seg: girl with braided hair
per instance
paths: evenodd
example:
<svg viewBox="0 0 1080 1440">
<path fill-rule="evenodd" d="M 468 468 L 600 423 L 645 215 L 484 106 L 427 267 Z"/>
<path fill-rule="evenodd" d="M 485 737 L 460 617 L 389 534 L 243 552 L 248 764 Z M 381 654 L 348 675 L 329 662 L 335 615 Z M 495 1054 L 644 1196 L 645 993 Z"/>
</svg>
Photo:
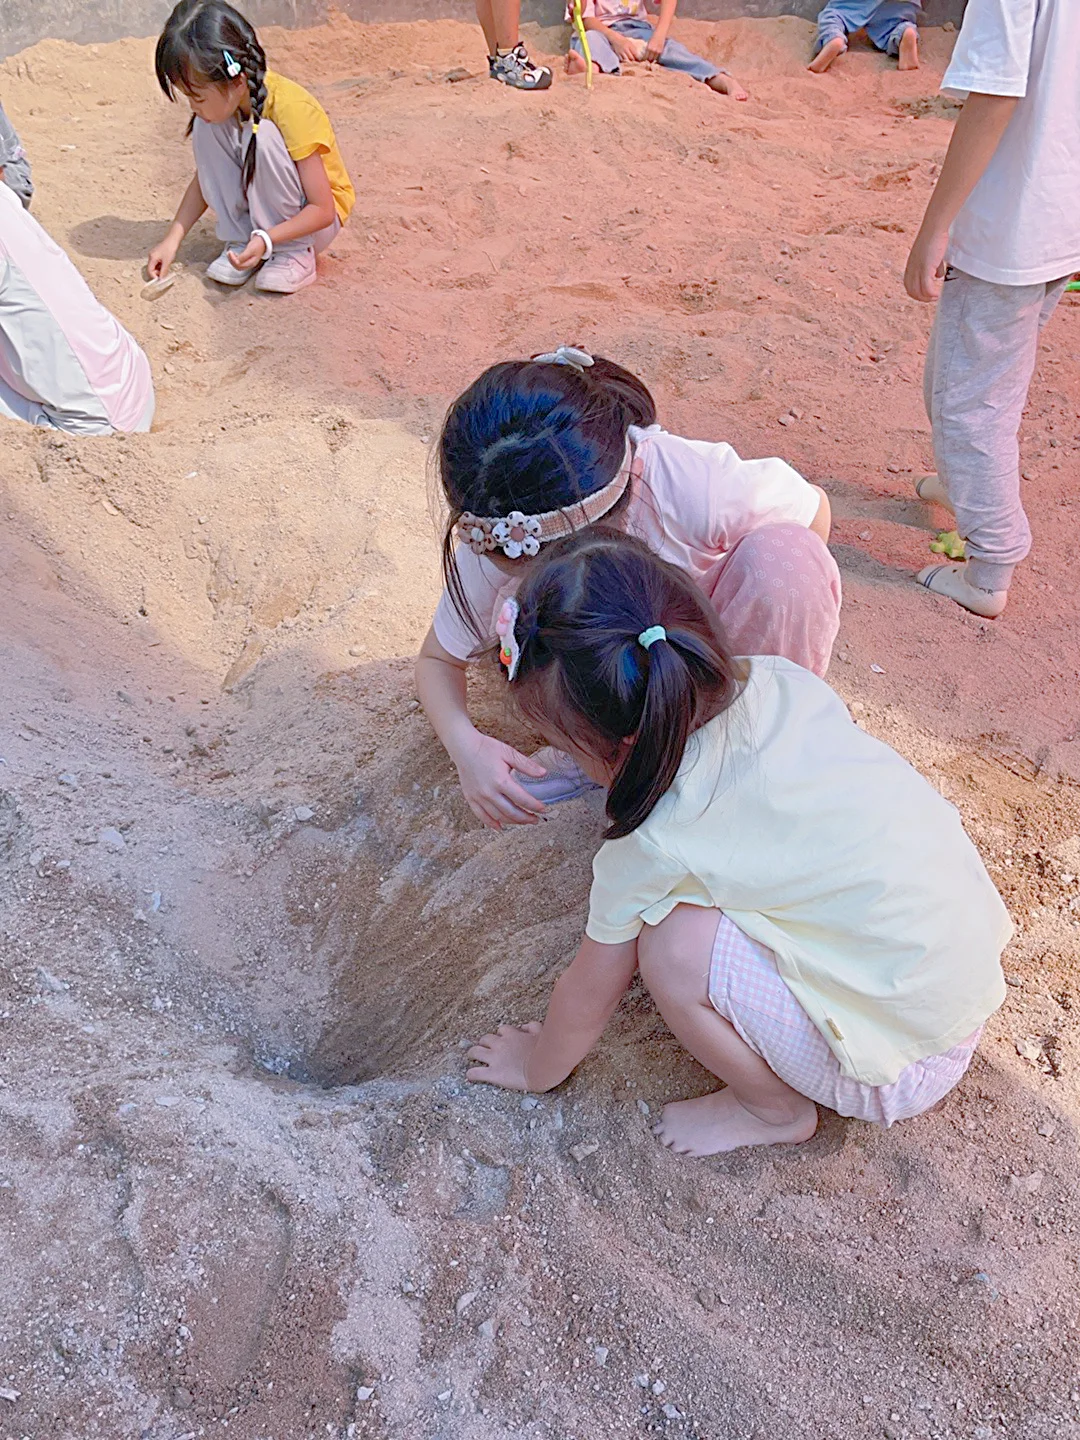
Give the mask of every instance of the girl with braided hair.
<svg viewBox="0 0 1080 1440">
<path fill-rule="evenodd" d="M 466 705 L 466 668 L 474 653 L 489 642 L 502 599 L 517 588 L 551 541 L 600 521 L 635 535 L 695 579 L 717 612 L 734 654 L 779 654 L 824 675 L 839 624 L 841 578 L 829 550 L 830 506 L 824 492 L 779 458 L 742 460 L 729 444 L 678 438 L 659 427 L 654 400 L 641 380 L 613 361 L 562 345 L 552 354 L 492 365 L 451 405 L 437 453 L 448 518 L 443 547 L 444 591 L 417 663 L 417 694 L 458 771 L 464 795 L 474 813 L 489 827 L 537 822 L 547 804 L 571 798 L 589 784 L 568 757 L 548 750 L 530 759 L 472 724 Z"/>
<path fill-rule="evenodd" d="M 152 278 L 166 275 L 186 234 L 208 208 L 214 211 L 224 250 L 208 267 L 207 276 L 223 285 L 240 286 L 254 273 L 256 289 L 291 294 L 315 282 L 316 256 L 328 246 L 351 211 L 356 197 L 326 112 L 306 89 L 267 68 L 265 53 L 251 24 L 225 0 L 181 0 L 167 20 L 156 47 L 155 66 L 159 84 L 170 101 L 182 93 L 193 110 L 188 132 L 192 137 L 196 170 L 166 237 L 150 251 L 147 269 Z"/>
<path fill-rule="evenodd" d="M 539 1093 L 559 1085 L 594 1047 L 637 970 L 675 1037 L 725 1088 L 666 1105 L 654 1131 L 675 1152 L 703 1156 L 744 1146 L 803 1143 L 816 1131 L 818 1105 L 883 1127 L 924 1113 L 956 1085 L 969 1065 L 983 1026 L 1006 995 L 1000 957 L 1012 931 L 1007 912 L 954 808 L 896 752 L 854 725 L 842 700 L 817 676 L 779 656 L 733 660 L 710 604 L 684 573 L 627 536 L 599 528 L 552 544 L 499 615 L 499 653 L 512 699 L 527 720 L 607 790 L 605 842 L 595 857 L 586 934 L 573 961 L 556 982 L 543 1023 L 503 1024 L 470 1049 L 468 1080 Z"/>
</svg>

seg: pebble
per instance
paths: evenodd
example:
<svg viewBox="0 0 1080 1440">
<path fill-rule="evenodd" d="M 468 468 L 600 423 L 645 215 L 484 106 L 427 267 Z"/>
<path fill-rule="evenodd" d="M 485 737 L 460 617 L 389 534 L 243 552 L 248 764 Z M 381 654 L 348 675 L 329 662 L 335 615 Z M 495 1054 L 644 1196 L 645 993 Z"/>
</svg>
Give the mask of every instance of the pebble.
<svg viewBox="0 0 1080 1440">
<path fill-rule="evenodd" d="M 452 1390 L 448 1389 L 438 1394 L 436 1398 L 439 1402 L 444 1403 L 448 1402 L 452 1397 Z"/>
<path fill-rule="evenodd" d="M 356 1398 L 358 1402 L 366 1402 L 373 1397 L 375 1390 L 373 1386 L 359 1386 L 356 1391 Z"/>
<path fill-rule="evenodd" d="M 467 1291 L 460 1295 L 455 1304 L 455 1311 L 458 1316 L 462 1315 L 475 1300 L 477 1297 L 477 1292 Z"/>
<path fill-rule="evenodd" d="M 872 663 L 869 667 L 872 673 L 879 674 L 885 674 L 885 669 L 876 663 Z"/>
<path fill-rule="evenodd" d="M 520 1110 L 527 1111 L 535 1110 L 540 1104 L 539 1100 L 535 1097 L 526 1095 L 520 1102 Z"/>
<path fill-rule="evenodd" d="M 682 1412 L 673 1404 L 669 1402 L 662 1407 L 662 1413 L 667 1419 L 674 1420 L 682 1418 Z"/>
<path fill-rule="evenodd" d="M 1041 1137 L 1048 1138 L 1052 1138 L 1056 1132 L 1056 1124 L 1052 1121 L 1043 1121 L 1037 1128 L 1037 1132 Z"/>
<path fill-rule="evenodd" d="M 650 1388 L 652 1393 L 657 1396 L 661 1395 L 666 1389 L 666 1383 L 657 1378 L 652 1384 Z"/>
<path fill-rule="evenodd" d="M 194 1397 L 191 1391 L 185 1387 L 177 1386 L 173 1392 L 173 1402 L 176 1409 L 181 1410 L 187 1410 L 191 1408 L 194 1402 Z"/>
<path fill-rule="evenodd" d="M 63 785 L 73 789 L 77 789 L 79 783 L 77 778 L 72 772 L 63 772 L 58 775 L 58 782 Z"/>
<path fill-rule="evenodd" d="M 294 815 L 296 820 L 302 823 L 310 821 L 314 818 L 314 810 L 310 807 L 306 805 L 301 805 L 294 808 Z"/>
<path fill-rule="evenodd" d="M 640 1374 L 634 1377 L 635 1382 L 641 1389 L 648 1389 L 650 1384 L 648 1374 Z"/>
<path fill-rule="evenodd" d="M 606 1366 L 609 1353 L 609 1348 L 605 1346 L 596 1346 L 593 1352 L 594 1358 L 598 1366 L 602 1367 Z"/>
<path fill-rule="evenodd" d="M 858 538 L 863 541 L 869 541 L 872 537 L 872 533 L 869 529 L 859 532 Z"/>
<path fill-rule="evenodd" d="M 151 895 L 151 904 L 150 906 L 152 913 L 159 913 L 162 902 L 162 895 L 160 891 L 154 891 Z"/>
<path fill-rule="evenodd" d="M 4 1400 L 12 1404 L 16 1403 L 21 1393 L 8 1387 L 0 1387 L 0 1399 Z"/>
<path fill-rule="evenodd" d="M 637 1104 L 639 1111 L 643 1116 L 647 1117 L 651 1114 L 649 1105 L 643 1099 L 638 1099 Z"/>
<path fill-rule="evenodd" d="M 113 827 L 105 827 L 98 832 L 98 843 L 102 844 L 113 853 L 118 853 L 126 849 L 126 840 L 119 830 Z"/>
<path fill-rule="evenodd" d="M 570 1154 L 575 1161 L 580 1162 L 589 1156 L 598 1151 L 600 1147 L 598 1142 L 583 1142 L 570 1147 Z"/>
<path fill-rule="evenodd" d="M 794 423 L 793 418 L 789 415 L 783 415 L 778 417 L 777 423 L 783 426 L 788 426 Z"/>
<path fill-rule="evenodd" d="M 1009 1186 L 1014 1192 L 1033 1196 L 1041 1187 L 1044 1176 L 1042 1171 L 1037 1170 L 1025 1176 L 1011 1174 L 1009 1180 Z"/>
<path fill-rule="evenodd" d="M 31 867 L 35 868 L 41 864 L 44 858 L 44 850 L 37 849 L 31 852 L 28 858 L 28 862 Z"/>
<path fill-rule="evenodd" d="M 181 1103 L 181 1097 L 165 1095 L 155 1097 L 155 1104 L 162 1108 L 169 1108 L 177 1106 Z"/>
<path fill-rule="evenodd" d="M 893 474 L 897 474 L 901 473 L 901 466 L 891 463 L 886 466 L 887 471 Z"/>
<path fill-rule="evenodd" d="M 481 1323 L 477 1328 L 479 1334 L 483 1339 L 492 1340 L 495 1338 L 496 1328 L 494 1318 L 489 1318 Z"/>
<path fill-rule="evenodd" d="M 38 966 L 36 972 L 40 986 L 54 993 L 63 993 L 69 988 L 67 984 L 54 975 L 44 967 Z"/>
</svg>

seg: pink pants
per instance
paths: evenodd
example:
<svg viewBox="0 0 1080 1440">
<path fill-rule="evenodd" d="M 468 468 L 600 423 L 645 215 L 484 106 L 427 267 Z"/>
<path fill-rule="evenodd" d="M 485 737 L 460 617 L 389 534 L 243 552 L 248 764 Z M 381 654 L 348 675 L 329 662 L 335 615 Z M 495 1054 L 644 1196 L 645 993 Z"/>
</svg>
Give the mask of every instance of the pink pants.
<svg viewBox="0 0 1080 1440">
<path fill-rule="evenodd" d="M 732 653 L 739 656 L 780 655 L 824 677 L 839 626 L 842 584 L 837 566 L 825 543 L 815 533 L 799 525 L 768 525 L 745 536 L 724 558 L 711 595 Z"/>
<path fill-rule="evenodd" d="M 874 1088 L 842 1075 L 838 1059 L 779 974 L 773 952 L 741 931 L 726 915 L 721 914 L 712 953 L 708 997 L 715 1010 L 732 1025 L 744 1042 L 792 1089 L 841 1115 L 886 1126 L 920 1114 L 932 1107 L 959 1082 L 969 1065 L 982 1029 L 946 1052 L 908 1065 L 893 1084 Z"/>
</svg>

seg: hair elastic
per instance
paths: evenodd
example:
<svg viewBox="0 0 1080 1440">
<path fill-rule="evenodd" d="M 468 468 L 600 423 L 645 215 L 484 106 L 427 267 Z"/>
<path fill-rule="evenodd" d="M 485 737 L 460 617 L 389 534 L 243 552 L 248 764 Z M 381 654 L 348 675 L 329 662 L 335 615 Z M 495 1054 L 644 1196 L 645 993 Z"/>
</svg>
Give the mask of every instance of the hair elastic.
<svg viewBox="0 0 1080 1440">
<path fill-rule="evenodd" d="M 667 633 L 664 625 L 654 625 L 643 631 L 638 637 L 638 643 L 647 650 L 656 642 L 662 640 L 667 641 Z"/>
<path fill-rule="evenodd" d="M 222 53 L 227 76 L 231 79 L 237 78 L 241 73 L 242 67 L 230 51 L 224 50 Z"/>
<path fill-rule="evenodd" d="M 595 363 L 593 358 L 588 352 L 576 347 L 560 344 L 554 352 L 541 354 L 533 357 L 533 363 L 550 363 L 568 366 L 583 374 L 586 368 L 591 368 Z"/>
<path fill-rule="evenodd" d="M 499 654 L 500 661 L 506 669 L 508 680 L 512 682 L 516 677 L 521 657 L 520 646 L 515 633 L 515 626 L 521 609 L 516 599 L 510 597 L 504 602 L 495 625 L 495 629 L 500 643 Z"/>
</svg>

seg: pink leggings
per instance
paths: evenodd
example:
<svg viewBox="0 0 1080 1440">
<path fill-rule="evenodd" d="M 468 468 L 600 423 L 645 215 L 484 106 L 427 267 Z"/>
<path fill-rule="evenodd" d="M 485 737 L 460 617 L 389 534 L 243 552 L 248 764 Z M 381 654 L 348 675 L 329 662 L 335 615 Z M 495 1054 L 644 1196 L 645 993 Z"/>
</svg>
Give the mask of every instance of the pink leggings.
<svg viewBox="0 0 1080 1440">
<path fill-rule="evenodd" d="M 725 557 L 710 597 L 718 613 L 731 652 L 736 656 L 781 655 L 824 677 L 840 622 L 841 582 L 837 566 L 825 543 L 813 532 L 796 524 L 765 525 L 742 539 Z"/>
</svg>

